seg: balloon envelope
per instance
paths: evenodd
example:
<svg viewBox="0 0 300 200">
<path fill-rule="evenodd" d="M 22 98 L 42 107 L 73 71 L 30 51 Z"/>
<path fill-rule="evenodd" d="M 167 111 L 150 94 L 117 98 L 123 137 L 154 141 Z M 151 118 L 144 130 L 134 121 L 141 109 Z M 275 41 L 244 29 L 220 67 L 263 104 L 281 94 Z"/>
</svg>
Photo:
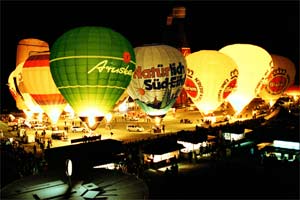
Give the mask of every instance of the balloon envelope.
<svg viewBox="0 0 300 200">
<path fill-rule="evenodd" d="M 187 77 L 184 87 L 188 95 L 199 110 L 205 114 L 215 111 L 224 101 L 231 92 L 235 89 L 238 76 L 238 69 L 237 65 L 231 58 L 224 54 L 220 52 L 213 50 L 202 50 L 188 55 L 186 58 L 188 68 L 187 71 Z"/>
<path fill-rule="evenodd" d="M 291 60 L 286 57 L 281 56 L 279 55 L 271 54 L 273 62 L 273 66 L 270 73 L 266 78 L 262 87 L 259 94 L 261 98 L 268 102 L 271 107 L 276 101 L 284 92 L 289 87 L 294 84 L 296 72 L 296 68 L 294 64 Z"/>
<path fill-rule="evenodd" d="M 186 62 L 184 57 L 180 51 L 173 47 L 166 45 L 158 45 L 155 44 L 151 45 L 147 45 L 135 48 L 136 62 L 137 68 L 134 73 L 132 80 L 129 85 L 127 91 L 130 97 L 136 101 L 136 102 L 147 115 L 154 117 L 156 116 L 161 117 L 165 115 L 175 102 L 184 84 L 186 71 Z"/>
<path fill-rule="evenodd" d="M 232 58 L 238 66 L 239 76 L 237 83 L 237 88 L 227 99 L 237 112 L 235 113 L 240 113 L 244 107 L 250 103 L 258 94 L 258 89 L 262 83 L 263 79 L 269 73 L 272 66 L 272 60 L 271 56 L 267 51 L 260 47 L 255 45 L 249 44 L 234 44 L 223 47 L 219 51 L 225 54 Z"/>
<path fill-rule="evenodd" d="M 39 105 L 37 103 L 32 97 L 29 92 L 25 86 L 23 78 L 22 70 L 23 72 L 23 66 L 25 62 L 22 62 L 16 67 L 15 72 L 15 80 L 16 84 L 15 84 L 18 89 L 19 93 L 24 101 L 30 112 L 35 113 L 40 113 L 40 115 L 43 111 Z"/>
<path fill-rule="evenodd" d="M 52 76 L 59 90 L 66 100 L 78 115 L 82 117 L 87 117 L 104 116 L 112 110 L 115 104 L 127 87 L 131 79 L 135 66 L 135 57 L 133 49 L 129 41 L 122 35 L 108 28 L 102 27 L 87 26 L 85 27 L 79 27 L 66 32 L 62 36 L 57 39 L 51 48 L 50 61 L 50 67 Z"/>
<path fill-rule="evenodd" d="M 21 91 L 18 91 L 16 79 L 15 71 L 13 71 L 9 76 L 8 81 L 8 85 L 10 93 L 16 102 L 16 106 L 19 110 L 23 110 L 28 109 L 20 92 Z"/>
<path fill-rule="evenodd" d="M 53 124 L 56 124 L 59 118 L 59 117 L 67 103 L 57 88 L 53 80 L 50 70 L 49 57 L 50 59 L 50 52 L 46 53 L 37 53 L 30 56 L 29 57 L 24 64 L 22 72 L 24 84 L 27 90 L 32 97 L 48 116 Z"/>
<path fill-rule="evenodd" d="M 27 38 L 19 41 L 17 46 L 16 65 L 17 66 L 21 63 L 23 62 L 33 53 L 45 51 L 49 51 L 49 46 L 47 42 L 34 38 Z"/>
</svg>

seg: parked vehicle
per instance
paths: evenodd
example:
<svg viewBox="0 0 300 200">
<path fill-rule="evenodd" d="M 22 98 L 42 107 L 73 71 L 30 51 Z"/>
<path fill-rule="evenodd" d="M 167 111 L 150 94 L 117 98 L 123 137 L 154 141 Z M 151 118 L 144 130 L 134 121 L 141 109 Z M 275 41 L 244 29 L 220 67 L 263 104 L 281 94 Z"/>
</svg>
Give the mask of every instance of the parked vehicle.
<svg viewBox="0 0 300 200">
<path fill-rule="evenodd" d="M 127 126 L 127 130 L 129 131 L 136 132 L 140 132 L 144 131 L 144 127 L 143 127 L 139 125 L 136 125 L 130 124 L 128 125 Z"/>
<path fill-rule="evenodd" d="M 86 128 L 78 126 L 73 126 L 72 125 L 71 130 L 73 133 L 76 132 L 87 132 Z"/>
<path fill-rule="evenodd" d="M 36 130 L 45 130 L 46 128 L 46 126 L 42 124 L 34 124 L 33 129 Z"/>
</svg>

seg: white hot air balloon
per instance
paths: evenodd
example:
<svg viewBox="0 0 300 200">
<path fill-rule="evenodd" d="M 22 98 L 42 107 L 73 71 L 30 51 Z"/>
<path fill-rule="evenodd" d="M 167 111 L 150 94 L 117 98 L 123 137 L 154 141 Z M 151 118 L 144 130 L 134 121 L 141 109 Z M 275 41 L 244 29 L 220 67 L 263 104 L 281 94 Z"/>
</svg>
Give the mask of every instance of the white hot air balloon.
<svg viewBox="0 0 300 200">
<path fill-rule="evenodd" d="M 268 75 L 272 66 L 272 60 L 271 56 L 267 51 L 260 47 L 255 45 L 249 44 L 233 44 L 224 47 L 219 50 L 220 52 L 225 54 L 232 58 L 238 66 L 239 73 L 239 77 L 237 83 L 237 89 L 227 98 L 228 102 L 232 105 L 236 112 L 238 115 L 253 99 L 257 97 L 258 93 L 257 87 L 258 89 L 263 82 L 264 77 Z"/>
<path fill-rule="evenodd" d="M 200 111 L 206 115 L 216 110 L 224 101 L 232 91 L 235 88 L 238 76 L 238 69 L 237 65 L 231 58 L 224 54 L 218 51 L 214 50 L 202 50 L 188 55 L 186 58 L 188 68 L 187 71 L 187 77 L 184 88 L 191 99 L 195 105 Z"/>
<path fill-rule="evenodd" d="M 134 49 L 136 56 L 136 63 L 137 67 L 133 75 L 133 77 L 127 89 L 129 95 L 141 108 L 148 116 L 162 119 L 175 102 L 183 87 L 186 75 L 186 60 L 180 51 L 173 47 L 166 45 L 152 44 L 154 45 L 148 45 L 137 47 Z"/>
</svg>

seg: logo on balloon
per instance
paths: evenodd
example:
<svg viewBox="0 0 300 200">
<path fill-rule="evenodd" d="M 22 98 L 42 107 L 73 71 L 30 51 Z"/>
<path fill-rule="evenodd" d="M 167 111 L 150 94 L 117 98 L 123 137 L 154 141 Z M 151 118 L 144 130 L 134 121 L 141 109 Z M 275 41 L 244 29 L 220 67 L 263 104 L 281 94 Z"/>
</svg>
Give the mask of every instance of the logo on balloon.
<svg viewBox="0 0 300 200">
<path fill-rule="evenodd" d="M 185 83 L 184 88 L 189 96 L 193 99 L 199 101 L 202 99 L 203 95 L 203 87 L 200 80 L 197 78 L 193 79 L 195 80 L 188 78 L 187 77 Z"/>
<path fill-rule="evenodd" d="M 128 52 L 124 52 L 123 56 L 123 60 L 125 63 L 129 63 L 131 59 L 130 53 Z"/>
<path fill-rule="evenodd" d="M 221 88 L 218 93 L 218 100 L 221 101 L 227 98 L 228 96 L 236 87 L 238 75 L 239 74 L 237 69 L 235 69 L 230 72 L 230 78 L 225 80 L 222 85 Z"/>
<path fill-rule="evenodd" d="M 273 70 L 268 79 L 269 81 L 269 83 L 266 88 L 267 92 L 273 95 L 276 95 L 282 93 L 286 88 L 287 87 L 290 80 L 286 70 L 281 68 L 276 68 L 278 69 Z"/>
<path fill-rule="evenodd" d="M 184 87 L 185 91 L 189 94 L 190 97 L 195 98 L 196 98 L 196 97 L 198 93 L 197 87 L 196 86 L 192 79 L 187 78 L 185 82 L 185 86 Z"/>
<path fill-rule="evenodd" d="M 145 90 L 150 90 L 157 89 L 157 90 L 169 88 L 175 88 L 184 85 L 185 77 L 185 69 L 183 65 L 179 62 L 177 67 L 175 63 L 170 64 L 168 67 L 163 67 L 163 65 L 158 63 L 157 67 L 153 67 L 142 70 L 142 66 L 138 66 L 134 73 L 133 78 L 134 79 L 144 79 Z M 161 79 L 164 78 L 165 76 L 165 79 Z"/>
<path fill-rule="evenodd" d="M 90 70 L 89 69 L 88 74 L 92 73 L 94 70 L 98 70 L 99 73 L 103 72 L 103 70 L 107 71 L 107 73 L 115 73 L 127 75 L 131 76 L 133 73 L 133 72 L 130 68 L 130 70 L 127 69 L 131 66 L 127 65 L 126 67 L 121 67 L 109 66 L 108 64 L 108 60 L 104 60 L 100 62 L 96 65 Z"/>
</svg>

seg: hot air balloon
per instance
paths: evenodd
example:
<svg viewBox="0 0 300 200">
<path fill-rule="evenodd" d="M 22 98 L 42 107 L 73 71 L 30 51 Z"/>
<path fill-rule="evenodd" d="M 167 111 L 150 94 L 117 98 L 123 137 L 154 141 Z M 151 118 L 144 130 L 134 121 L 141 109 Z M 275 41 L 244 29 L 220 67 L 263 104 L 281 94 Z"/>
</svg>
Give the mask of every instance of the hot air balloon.
<svg viewBox="0 0 300 200">
<path fill-rule="evenodd" d="M 232 58 L 238 66 L 239 76 L 237 83 L 237 87 L 235 91 L 227 98 L 228 102 L 232 105 L 236 112 L 235 114 L 238 115 L 252 100 L 258 96 L 258 92 L 257 88 L 259 88 L 263 81 L 264 77 L 268 75 L 272 66 L 272 60 L 271 56 L 267 51 L 260 47 L 255 45 L 249 44 L 233 44 L 224 47 L 219 50 L 220 52 L 225 54 Z"/>
<path fill-rule="evenodd" d="M 235 88 L 237 80 L 239 74 L 237 64 L 228 56 L 218 51 L 214 50 L 202 50 L 190 54 L 186 57 L 187 67 L 188 65 L 187 74 L 187 78 L 184 87 L 187 93 L 195 105 L 200 111 L 206 115 L 213 112 L 219 107 Z"/>
<path fill-rule="evenodd" d="M 56 40 L 51 48 L 50 61 L 50 69 L 55 83 L 59 90 L 66 100 L 82 120 L 92 129 L 96 129 L 98 123 L 107 113 L 111 112 L 115 104 L 126 89 L 131 80 L 135 67 L 135 56 L 133 48 L 130 42 L 123 36 L 119 33 L 108 28 L 92 26 L 85 26 L 69 30 Z"/>
<path fill-rule="evenodd" d="M 15 74 L 15 69 L 14 71 L 10 73 L 8 80 L 8 84 L 9 90 L 12 96 L 16 102 L 16 107 L 20 110 L 24 110 L 28 109 L 22 96 L 20 92 L 20 90 L 19 92 L 16 83 L 17 85 L 17 83 L 15 79 L 16 75 Z"/>
<path fill-rule="evenodd" d="M 127 91 L 129 95 L 141 108 L 147 115 L 153 118 L 157 117 L 158 119 L 162 119 L 166 114 L 168 110 L 172 107 L 183 87 L 186 75 L 186 62 L 184 57 L 180 51 L 173 47 L 166 45 L 153 44 L 134 48 L 137 64 L 137 68 L 134 73 L 132 80 L 129 85 Z"/>
<path fill-rule="evenodd" d="M 50 58 L 50 52 L 45 52 L 41 53 L 36 53 L 31 55 L 26 61 L 23 66 L 22 74 L 23 78 L 24 85 L 32 97 L 47 115 L 51 119 L 52 124 L 56 124 L 58 120 L 60 115 L 66 106 L 66 101 L 57 88 L 53 80 L 50 70 L 50 66 L 49 62 Z"/>
<path fill-rule="evenodd" d="M 22 71 L 23 66 L 27 58 L 33 53 L 45 51 L 49 51 L 49 46 L 47 42 L 34 38 L 27 38 L 19 41 L 17 46 L 16 59 L 16 66 L 14 80 L 18 94 L 25 103 L 28 108 L 29 109 L 23 110 L 25 112 L 26 116 L 30 118 L 34 113 L 40 114 L 38 115 L 41 119 L 43 110 L 40 107 L 30 95 L 24 86 L 23 82 Z"/>
<path fill-rule="evenodd" d="M 25 62 L 25 61 L 32 53 L 45 51 L 49 51 L 49 46 L 47 42 L 34 38 L 27 38 L 19 41 L 17 47 L 16 66 L 17 66 L 21 63 Z"/>
<path fill-rule="evenodd" d="M 38 114 L 40 118 L 40 122 L 41 120 L 43 111 L 39 105 L 36 102 L 30 95 L 30 94 L 25 87 L 22 73 L 24 62 L 23 62 L 19 64 L 14 71 L 15 71 L 13 79 L 15 85 L 18 93 L 21 97 L 28 109 L 27 109 L 25 113 L 27 117 L 31 118 L 33 115 L 34 114 Z"/>
<path fill-rule="evenodd" d="M 275 103 L 277 99 L 279 99 L 286 89 L 290 87 L 294 83 L 295 79 L 296 72 L 296 68 L 294 64 L 291 60 L 286 57 L 281 56 L 279 55 L 271 54 L 273 62 L 273 66 L 271 69 L 271 73 L 265 79 L 261 89 L 260 90 L 259 96 L 268 103 L 270 107 Z"/>
</svg>

